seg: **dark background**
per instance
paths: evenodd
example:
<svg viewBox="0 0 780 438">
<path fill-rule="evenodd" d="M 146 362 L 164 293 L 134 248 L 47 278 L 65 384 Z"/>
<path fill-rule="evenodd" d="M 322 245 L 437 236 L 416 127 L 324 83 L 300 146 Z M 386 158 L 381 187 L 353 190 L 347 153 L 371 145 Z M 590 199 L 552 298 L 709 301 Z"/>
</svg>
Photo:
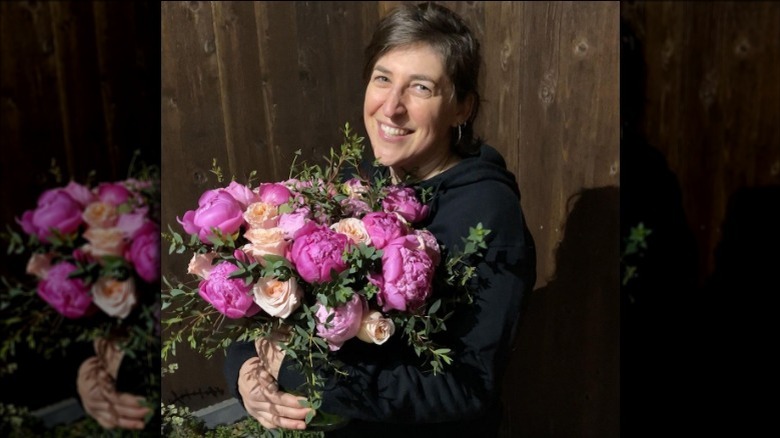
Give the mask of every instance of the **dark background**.
<svg viewBox="0 0 780 438">
<path fill-rule="evenodd" d="M 159 58 L 159 2 L 58 2 L 15 1 L 0 3 L 0 143 L 0 225 L 8 224 L 21 232 L 14 219 L 35 206 L 38 197 L 44 190 L 65 185 L 70 178 L 85 185 L 94 170 L 92 183 L 125 180 L 134 150 L 141 150 L 139 161 L 160 166 L 158 90 L 160 65 Z M 36 409 L 75 395 L 76 370 L 85 351 L 77 346 L 64 357 L 58 356 L 46 361 L 35 353 L 23 350 L 17 358 L 18 372 L 0 379 L 0 400 Z M 26 257 L 7 256 L 5 240 L 0 247 L 0 275 L 13 280 L 28 281 L 25 271 Z M 64 178 L 59 184 L 49 171 L 53 159 L 59 167 Z"/>
</svg>

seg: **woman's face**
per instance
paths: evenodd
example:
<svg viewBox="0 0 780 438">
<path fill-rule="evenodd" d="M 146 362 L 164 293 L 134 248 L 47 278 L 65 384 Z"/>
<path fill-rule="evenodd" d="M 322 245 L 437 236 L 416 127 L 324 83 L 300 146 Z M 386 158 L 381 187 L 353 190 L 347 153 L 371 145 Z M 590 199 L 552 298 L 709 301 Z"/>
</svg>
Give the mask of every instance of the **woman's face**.
<svg viewBox="0 0 780 438">
<path fill-rule="evenodd" d="M 430 168 L 450 156 L 451 129 L 467 119 L 466 105 L 458 104 L 454 96 L 452 83 L 446 74 L 440 55 L 426 44 L 394 49 L 379 58 L 375 64 L 366 90 L 364 102 L 364 121 L 375 156 L 381 164 L 399 171 L 425 174 Z"/>
</svg>

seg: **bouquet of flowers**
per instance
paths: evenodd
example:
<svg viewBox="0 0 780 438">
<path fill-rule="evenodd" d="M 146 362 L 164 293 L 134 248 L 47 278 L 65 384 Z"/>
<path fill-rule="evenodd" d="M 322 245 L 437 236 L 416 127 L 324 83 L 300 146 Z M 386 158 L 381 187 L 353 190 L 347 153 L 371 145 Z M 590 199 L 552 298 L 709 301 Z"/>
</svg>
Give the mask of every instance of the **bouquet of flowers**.
<svg viewBox="0 0 780 438">
<path fill-rule="evenodd" d="M 168 312 L 164 322 L 171 331 L 163 345 L 163 359 L 186 337 L 192 347 L 209 356 L 236 340 L 250 340 L 280 332 L 287 334 L 287 342 L 280 346 L 293 358 L 308 380 L 308 404 L 315 410 L 320 407 L 321 384 L 316 370 L 326 367 L 341 374 L 331 353 L 340 349 L 346 342 L 367 342 L 381 345 L 393 336 L 403 336 L 435 374 L 451 361 L 450 350 L 434 342 L 431 335 L 444 329 L 450 306 L 470 299 L 467 285 L 475 270 L 464 261 L 477 255 L 484 246 L 483 239 L 489 231 L 477 225 L 464 240 L 464 251 L 450 250 L 446 259 L 434 235 L 419 225 L 429 215 L 424 193 L 418 195 L 411 187 L 389 184 L 386 177 L 360 175 L 364 139 L 351 132 L 348 123 L 343 131 L 346 138 L 339 151 L 331 150 L 325 166 L 292 163 L 289 180 L 252 185 L 235 182 L 202 193 L 197 208 L 186 212 L 178 220 L 189 239 L 172 230 L 164 235 L 171 243 L 169 253 L 193 252 L 187 271 L 196 277 L 196 285 L 169 285 L 163 296 L 163 308 Z M 463 293 L 440 298 L 432 293 L 436 275 Z"/>
<path fill-rule="evenodd" d="M 75 342 L 91 343 L 98 339 L 114 343 L 133 361 L 143 363 L 159 363 L 159 288 L 160 284 L 159 173 L 155 167 L 144 166 L 137 174 L 122 181 L 81 184 L 71 180 L 66 186 L 58 179 L 58 186 L 45 191 L 38 197 L 36 207 L 24 212 L 15 219 L 22 232 L 7 225 L 8 253 L 27 257 L 26 274 L 22 280 L 11 281 L 3 277 L 4 291 L 0 300 L 0 322 L 3 326 L 4 339 L 0 348 L 0 359 L 5 360 L 13 357 L 18 345 L 24 343 L 48 357 L 56 350 L 62 351 Z M 159 386 L 159 365 L 150 365 L 156 368 L 145 370 L 146 384 L 150 391 Z M 52 172 L 59 177 L 60 172 L 55 168 Z"/>
</svg>

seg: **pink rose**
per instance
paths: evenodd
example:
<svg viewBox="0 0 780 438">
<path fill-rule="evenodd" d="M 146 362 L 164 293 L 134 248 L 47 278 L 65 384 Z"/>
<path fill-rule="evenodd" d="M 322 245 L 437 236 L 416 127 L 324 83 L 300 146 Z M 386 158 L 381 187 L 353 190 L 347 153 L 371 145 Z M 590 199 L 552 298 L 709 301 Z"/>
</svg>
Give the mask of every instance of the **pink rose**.
<svg viewBox="0 0 780 438">
<path fill-rule="evenodd" d="M 52 267 L 48 272 L 47 277 L 39 282 L 37 290 L 39 296 L 61 314 L 66 317 L 72 319 L 80 318 L 88 313 L 92 304 L 92 298 L 89 292 L 89 287 L 85 285 L 81 278 L 68 278 L 69 274 L 77 269 L 73 264 L 66 262 L 61 262 Z"/>
<path fill-rule="evenodd" d="M 278 206 L 287 203 L 292 196 L 292 194 L 288 188 L 284 184 L 278 183 L 268 183 L 264 184 L 261 184 L 258 189 L 258 193 L 261 201 Z"/>
<path fill-rule="evenodd" d="M 401 236 L 387 244 L 383 249 L 381 274 L 372 276 L 371 281 L 379 287 L 377 299 L 385 312 L 394 309 L 402 311 L 414 311 L 422 305 L 430 294 L 432 289 L 432 281 L 435 267 L 426 252 L 418 249 L 419 243 L 415 235 Z"/>
<path fill-rule="evenodd" d="M 395 332 L 395 326 L 392 319 L 383 317 L 381 313 L 377 311 L 365 312 L 357 337 L 364 342 L 380 345 L 384 344 Z"/>
<path fill-rule="evenodd" d="M 39 278 L 40 279 L 46 278 L 47 274 L 51 267 L 52 254 L 45 254 L 35 253 L 31 255 L 31 256 L 26 267 L 26 272 Z"/>
<path fill-rule="evenodd" d="M 125 187 L 121 184 L 117 183 L 101 183 L 97 188 L 98 199 L 102 202 L 117 206 L 124 204 L 133 194 Z"/>
<path fill-rule="evenodd" d="M 209 237 L 213 236 L 212 228 L 217 228 L 223 235 L 236 233 L 244 223 L 243 214 L 243 209 L 238 201 L 226 191 L 217 189 L 207 191 L 199 198 L 199 209 L 187 211 L 181 221 L 177 219 L 187 233 L 197 235 L 204 244 L 211 244 Z"/>
<path fill-rule="evenodd" d="M 37 235 L 40 240 L 45 240 L 51 236 L 51 230 L 56 229 L 63 234 L 69 234 L 75 232 L 83 222 L 82 217 L 82 206 L 76 201 L 63 189 L 53 189 L 45 191 L 39 198 L 36 210 L 25 212 L 20 223 L 27 233 Z"/>
<path fill-rule="evenodd" d="M 302 227 L 295 236 L 290 255 L 293 263 L 300 276 L 308 283 L 321 283 L 333 280 L 333 276 L 338 274 L 345 270 L 347 266 L 342 256 L 350 244 L 349 239 L 346 235 L 338 233 L 325 226 L 320 226 L 310 222 Z"/>
<path fill-rule="evenodd" d="M 157 227 L 154 223 L 147 218 L 147 209 L 143 208 L 130 213 L 120 214 L 115 226 L 121 230 L 123 235 L 127 239 L 134 239 L 136 235 L 145 232 L 142 229 L 151 225 Z"/>
<path fill-rule="evenodd" d="M 358 178 L 351 178 L 345 182 L 343 186 L 345 191 L 347 195 L 351 198 L 363 199 L 365 195 L 369 192 L 369 186 L 366 185 L 364 181 Z"/>
<path fill-rule="evenodd" d="M 125 281 L 120 281 L 113 278 L 105 277 L 101 277 L 96 281 L 92 287 L 92 293 L 95 305 L 108 315 L 122 319 L 126 318 L 132 310 L 137 302 L 135 285 L 132 277 Z"/>
<path fill-rule="evenodd" d="M 221 189 L 227 192 L 240 204 L 242 209 L 244 209 L 249 205 L 259 200 L 259 197 L 250 189 L 244 185 L 237 183 L 236 181 L 232 181 L 227 188 Z"/>
<path fill-rule="evenodd" d="M 405 235 L 408 233 L 408 228 L 397 215 L 391 213 L 381 212 L 374 212 L 365 215 L 362 220 L 374 246 L 378 249 L 382 249 L 392 240 Z"/>
<path fill-rule="evenodd" d="M 259 279 L 253 288 L 254 300 L 256 304 L 271 316 L 286 318 L 301 305 L 301 301 L 303 297 L 303 292 L 294 277 L 284 282 L 272 277 L 264 277 Z"/>
<path fill-rule="evenodd" d="M 362 200 L 357 198 L 348 197 L 341 200 L 340 204 L 343 210 L 343 214 L 349 216 L 358 218 L 363 216 L 373 211 L 369 205 L 369 204 Z"/>
<path fill-rule="evenodd" d="M 382 203 L 383 210 L 389 213 L 394 212 L 400 215 L 410 223 L 416 223 L 421 221 L 426 218 L 429 212 L 429 207 L 420 203 L 413 189 L 408 187 L 391 186 L 386 189 L 388 192 Z"/>
<path fill-rule="evenodd" d="M 217 254 L 213 252 L 210 252 L 205 254 L 194 254 L 191 259 L 188 266 L 188 273 L 198 276 L 204 279 L 208 279 L 210 273 L 214 267 L 212 263 Z"/>
<path fill-rule="evenodd" d="M 282 229 L 286 239 L 292 239 L 295 234 L 309 221 L 310 215 L 310 209 L 307 207 L 301 207 L 291 213 L 285 213 L 279 216 L 278 227 Z"/>
<path fill-rule="evenodd" d="M 222 262 L 213 268 L 208 278 L 199 283 L 199 295 L 227 317 L 233 319 L 244 317 L 249 317 L 257 313 L 261 309 L 254 303 L 250 285 L 246 285 L 243 278 L 228 278 L 231 273 L 239 269 L 236 265 L 228 262 Z"/>
<path fill-rule="evenodd" d="M 161 245 L 161 237 L 159 231 L 155 225 L 151 227 L 145 227 L 146 232 L 140 234 L 133 240 L 128 253 L 128 259 L 134 266 L 136 271 L 141 278 L 148 283 L 154 283 L 159 279 L 161 263 L 160 255 Z"/>
<path fill-rule="evenodd" d="M 315 316 L 319 323 L 316 325 L 317 335 L 326 340 L 331 351 L 336 351 L 340 349 L 344 342 L 356 336 L 360 329 L 364 313 L 367 312 L 367 305 L 364 300 L 359 294 L 355 293 L 350 301 L 343 305 L 334 309 L 318 304 Z M 333 314 L 331 321 L 327 322 L 331 314 Z"/>
</svg>

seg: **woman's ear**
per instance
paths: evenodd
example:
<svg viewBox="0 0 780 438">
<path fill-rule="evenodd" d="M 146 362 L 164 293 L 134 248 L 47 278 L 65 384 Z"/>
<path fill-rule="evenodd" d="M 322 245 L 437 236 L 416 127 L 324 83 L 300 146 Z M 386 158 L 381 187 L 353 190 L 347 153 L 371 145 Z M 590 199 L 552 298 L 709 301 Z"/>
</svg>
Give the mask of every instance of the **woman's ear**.
<svg viewBox="0 0 780 438">
<path fill-rule="evenodd" d="M 461 125 L 467 123 L 472 113 L 474 106 L 474 102 L 475 96 L 472 94 L 468 94 L 465 99 L 461 102 L 457 102 L 456 121 L 457 125 Z"/>
</svg>

